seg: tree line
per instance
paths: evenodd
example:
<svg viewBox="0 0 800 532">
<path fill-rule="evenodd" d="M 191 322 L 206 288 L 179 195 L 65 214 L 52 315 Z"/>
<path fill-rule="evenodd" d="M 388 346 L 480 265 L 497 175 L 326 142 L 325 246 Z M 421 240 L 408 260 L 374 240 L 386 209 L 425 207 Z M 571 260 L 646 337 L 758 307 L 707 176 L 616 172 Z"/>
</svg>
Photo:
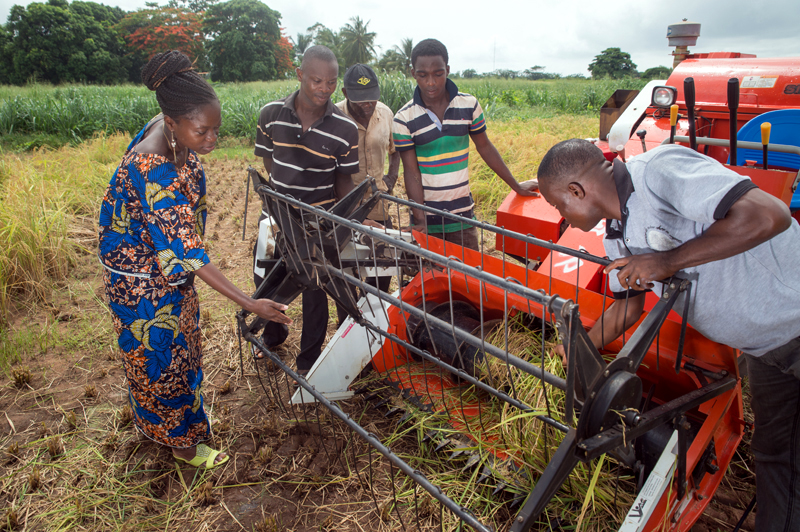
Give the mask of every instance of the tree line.
<svg viewBox="0 0 800 532">
<path fill-rule="evenodd" d="M 369 22 L 355 16 L 337 30 L 318 23 L 293 37 L 286 36 L 280 26 L 281 14 L 258 0 L 168 0 L 168 4 L 147 3 L 145 8 L 130 12 L 91 1 L 48 0 L 23 6 L 13 5 L 6 23 L 0 27 L 0 84 L 23 84 L 33 81 L 58 83 L 73 82 L 108 84 L 139 81 L 140 68 L 155 54 L 168 49 L 181 50 L 193 60 L 197 69 L 208 74 L 212 81 L 239 82 L 281 79 L 293 76 L 293 70 L 308 47 L 319 44 L 329 47 L 338 58 L 341 72 L 354 63 L 368 63 L 380 70 L 410 74 L 413 41 L 410 37 L 380 54 L 375 41 L 376 33 L 369 30 Z M 608 48 L 595 57 L 588 69 L 594 79 L 625 77 L 664 78 L 671 70 L 662 66 L 639 73 L 629 55 L 618 48 Z M 452 77 L 469 79 L 485 77 L 536 80 L 559 79 L 559 74 L 546 72 L 543 66 L 537 65 L 521 71 L 502 69 L 480 74 L 473 69 L 452 73 Z M 581 73 L 566 78 L 585 78 Z"/>
<path fill-rule="evenodd" d="M 154 54 L 169 49 L 181 50 L 193 60 L 197 69 L 208 73 L 214 81 L 248 81 L 280 79 L 293 69 L 293 46 L 280 27 L 281 14 L 258 0 L 171 0 L 164 6 L 149 2 L 146 8 L 131 12 L 90 1 L 47 0 L 23 6 L 13 5 L 6 23 L 0 27 L 0 84 L 23 84 L 34 80 L 54 83 L 75 82 L 110 84 L 140 81 L 140 69 Z"/>
</svg>

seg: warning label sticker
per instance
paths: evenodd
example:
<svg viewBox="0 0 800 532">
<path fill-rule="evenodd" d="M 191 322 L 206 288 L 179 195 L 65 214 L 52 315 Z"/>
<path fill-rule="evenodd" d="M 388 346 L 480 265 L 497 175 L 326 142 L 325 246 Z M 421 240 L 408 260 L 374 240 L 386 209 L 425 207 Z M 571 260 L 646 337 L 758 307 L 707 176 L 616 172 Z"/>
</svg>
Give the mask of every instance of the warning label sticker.
<svg viewBox="0 0 800 532">
<path fill-rule="evenodd" d="M 742 81 L 741 88 L 773 88 L 777 82 L 778 76 L 745 76 Z"/>
</svg>

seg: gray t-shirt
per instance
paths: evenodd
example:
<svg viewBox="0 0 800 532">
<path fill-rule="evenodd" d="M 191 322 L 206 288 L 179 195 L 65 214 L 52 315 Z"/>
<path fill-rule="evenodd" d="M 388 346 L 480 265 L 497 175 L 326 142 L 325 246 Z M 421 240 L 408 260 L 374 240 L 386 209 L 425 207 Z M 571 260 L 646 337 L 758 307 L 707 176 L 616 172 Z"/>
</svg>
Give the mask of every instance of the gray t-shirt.
<svg viewBox="0 0 800 532">
<path fill-rule="evenodd" d="M 726 168 L 715 160 L 687 148 L 669 144 L 651 150 L 626 163 L 615 161 L 614 174 L 624 219 L 607 222 L 607 235 L 604 243 L 609 259 L 670 250 L 700 235 L 717 220 L 724 218 L 733 203 L 755 186 L 749 179 Z M 688 320 L 694 328 L 710 339 L 758 356 L 783 345 L 800 334 L 800 227 L 795 219 L 790 228 L 768 241 L 736 256 L 683 270 L 678 276 L 693 280 Z M 609 277 L 609 286 L 618 298 L 626 293 L 613 272 Z M 677 301 L 676 310 L 683 312 L 684 296 Z M 660 295 L 663 286 L 657 282 L 653 290 Z"/>
</svg>

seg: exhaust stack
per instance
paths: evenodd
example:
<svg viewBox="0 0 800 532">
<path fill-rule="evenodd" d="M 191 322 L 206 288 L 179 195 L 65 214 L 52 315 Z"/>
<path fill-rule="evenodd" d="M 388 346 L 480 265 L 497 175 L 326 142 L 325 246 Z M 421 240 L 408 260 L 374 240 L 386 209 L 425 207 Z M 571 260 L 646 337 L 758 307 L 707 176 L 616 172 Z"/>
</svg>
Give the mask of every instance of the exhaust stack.
<svg viewBox="0 0 800 532">
<path fill-rule="evenodd" d="M 689 53 L 688 47 L 696 45 L 697 39 L 700 35 L 700 23 L 688 22 L 686 18 L 682 21 L 668 26 L 667 37 L 669 42 L 669 46 L 674 46 L 675 50 L 672 55 L 674 56 L 673 69 L 684 60 Z"/>
</svg>

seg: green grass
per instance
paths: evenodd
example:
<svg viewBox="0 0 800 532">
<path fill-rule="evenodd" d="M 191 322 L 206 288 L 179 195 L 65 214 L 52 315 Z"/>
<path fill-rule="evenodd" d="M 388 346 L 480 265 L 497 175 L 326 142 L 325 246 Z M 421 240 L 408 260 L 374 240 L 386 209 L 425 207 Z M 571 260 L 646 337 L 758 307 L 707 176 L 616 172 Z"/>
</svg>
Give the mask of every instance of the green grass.
<svg viewBox="0 0 800 532">
<path fill-rule="evenodd" d="M 26 87 L 0 86 L 0 142 L 6 149 L 17 151 L 33 149 L 43 146 L 57 147 L 69 143 L 75 145 L 99 133 L 123 132 L 133 135 L 151 118 L 159 112 L 155 96 L 143 86 L 125 85 L 107 87 L 74 85 L 54 86 L 34 84 Z M 487 118 L 497 120 L 526 119 L 565 113 L 595 115 L 606 100 L 618 88 L 640 88 L 645 83 L 640 80 L 558 80 L 557 81 L 482 80 L 458 80 L 460 90 L 474 94 L 480 101 Z M 234 137 L 254 140 L 258 112 L 265 103 L 284 97 L 297 89 L 297 81 L 234 83 L 214 83 L 223 107 L 222 137 Z M 415 84 L 413 80 L 395 73 L 381 75 L 382 100 L 395 112 L 412 97 Z M 333 97 L 334 102 L 342 100 L 341 83 Z"/>
</svg>

